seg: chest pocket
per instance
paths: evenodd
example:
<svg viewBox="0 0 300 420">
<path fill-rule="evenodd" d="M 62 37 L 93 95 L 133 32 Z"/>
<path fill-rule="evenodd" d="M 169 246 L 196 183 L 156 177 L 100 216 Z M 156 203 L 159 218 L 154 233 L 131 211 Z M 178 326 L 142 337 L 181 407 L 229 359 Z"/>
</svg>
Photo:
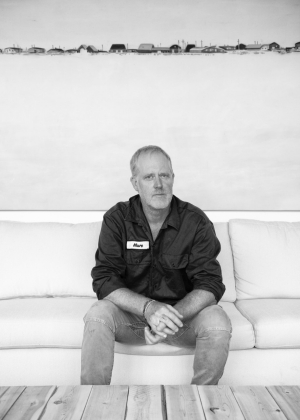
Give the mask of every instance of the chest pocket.
<svg viewBox="0 0 300 420">
<path fill-rule="evenodd" d="M 184 269 L 188 264 L 188 254 L 174 255 L 166 254 L 162 254 L 161 257 L 161 262 L 163 267 L 167 269 L 173 269 L 171 270 L 178 269 Z"/>
<path fill-rule="evenodd" d="M 127 250 L 126 255 L 126 260 L 127 264 L 132 265 L 150 265 L 151 261 L 150 252 L 150 250 L 146 250 L 142 251 L 143 250 L 138 250 L 132 249 L 134 250 Z"/>
</svg>

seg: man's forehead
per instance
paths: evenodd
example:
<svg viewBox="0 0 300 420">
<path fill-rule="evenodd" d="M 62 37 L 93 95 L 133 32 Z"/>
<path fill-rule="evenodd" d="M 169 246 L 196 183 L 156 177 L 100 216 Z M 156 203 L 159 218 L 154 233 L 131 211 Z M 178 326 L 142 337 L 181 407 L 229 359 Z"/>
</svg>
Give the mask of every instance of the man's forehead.
<svg viewBox="0 0 300 420">
<path fill-rule="evenodd" d="M 161 165 L 165 165 L 165 164 L 170 167 L 170 163 L 166 156 L 160 152 L 158 151 L 154 151 L 156 152 L 145 152 L 140 155 L 137 162 L 140 167 L 152 166 Z"/>
</svg>

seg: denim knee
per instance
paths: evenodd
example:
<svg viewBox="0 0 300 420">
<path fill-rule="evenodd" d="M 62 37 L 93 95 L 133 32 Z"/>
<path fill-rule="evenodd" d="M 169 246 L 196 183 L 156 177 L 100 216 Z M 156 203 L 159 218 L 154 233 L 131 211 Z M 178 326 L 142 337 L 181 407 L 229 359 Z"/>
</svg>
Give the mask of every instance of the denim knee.
<svg viewBox="0 0 300 420">
<path fill-rule="evenodd" d="M 97 322 L 105 325 L 115 334 L 115 326 L 114 317 L 115 313 L 119 310 L 117 306 L 113 303 L 107 300 L 99 300 L 94 303 L 84 317 L 84 322 L 87 323 L 91 321 Z"/>
<path fill-rule="evenodd" d="M 212 305 L 205 308 L 196 316 L 194 320 L 196 332 L 215 331 L 227 331 L 231 336 L 232 330 L 232 325 L 230 320 L 228 316 L 221 306 L 217 305 Z"/>
</svg>

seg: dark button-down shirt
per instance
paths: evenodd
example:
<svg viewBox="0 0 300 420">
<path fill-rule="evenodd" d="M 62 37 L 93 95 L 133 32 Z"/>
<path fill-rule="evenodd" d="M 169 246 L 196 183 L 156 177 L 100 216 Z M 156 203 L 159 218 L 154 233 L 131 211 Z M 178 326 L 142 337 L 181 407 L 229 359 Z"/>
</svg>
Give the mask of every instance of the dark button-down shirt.
<svg viewBox="0 0 300 420">
<path fill-rule="evenodd" d="M 92 269 L 93 289 L 97 295 L 98 299 L 102 299 L 115 290 L 121 288 L 126 288 L 152 299 L 173 305 L 186 296 L 186 294 L 195 289 L 202 289 L 213 293 L 218 302 L 225 292 L 220 265 L 216 259 L 220 251 L 220 243 L 216 236 L 213 225 L 203 211 L 196 207 L 173 196 L 169 213 L 163 224 L 154 242 L 150 228 L 144 213 L 139 195 L 135 195 L 127 202 L 120 202 L 104 214 L 96 256 L 96 266 Z"/>
</svg>

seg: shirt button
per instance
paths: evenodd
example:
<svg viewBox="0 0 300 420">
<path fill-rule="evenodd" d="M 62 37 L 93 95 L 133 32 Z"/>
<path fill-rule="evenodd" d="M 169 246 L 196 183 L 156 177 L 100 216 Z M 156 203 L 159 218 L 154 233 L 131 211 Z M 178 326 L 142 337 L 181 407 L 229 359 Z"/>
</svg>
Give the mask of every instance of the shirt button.
<svg viewBox="0 0 300 420">
<path fill-rule="evenodd" d="M 137 259 L 136 258 L 135 263 L 139 263 L 141 261 Z"/>
</svg>

